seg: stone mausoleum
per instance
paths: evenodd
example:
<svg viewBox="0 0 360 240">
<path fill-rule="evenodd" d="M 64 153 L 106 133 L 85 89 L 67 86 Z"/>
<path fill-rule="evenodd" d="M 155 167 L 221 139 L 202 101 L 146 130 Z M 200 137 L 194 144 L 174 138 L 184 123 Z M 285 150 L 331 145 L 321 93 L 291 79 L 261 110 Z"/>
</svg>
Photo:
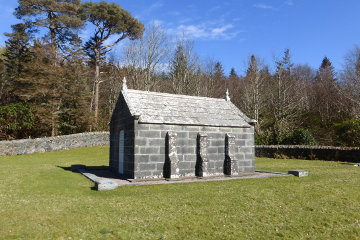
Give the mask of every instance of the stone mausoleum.
<svg viewBox="0 0 360 240">
<path fill-rule="evenodd" d="M 255 168 L 254 158 L 255 154 L 254 147 L 254 121 L 246 116 L 231 102 L 227 92 L 225 99 L 221 99 L 180 95 L 127 89 L 126 81 L 124 77 L 123 86 L 110 123 L 110 169 L 124 178 L 131 179 L 143 179 L 166 178 L 197 177 L 232 175 L 248 172 L 254 172 Z"/>
</svg>

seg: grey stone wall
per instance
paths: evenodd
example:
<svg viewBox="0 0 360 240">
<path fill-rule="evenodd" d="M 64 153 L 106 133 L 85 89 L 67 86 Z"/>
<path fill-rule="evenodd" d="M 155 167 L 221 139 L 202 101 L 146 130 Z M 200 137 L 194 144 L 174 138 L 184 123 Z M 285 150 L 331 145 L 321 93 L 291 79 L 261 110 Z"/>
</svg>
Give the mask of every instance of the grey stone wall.
<svg viewBox="0 0 360 240">
<path fill-rule="evenodd" d="M 68 135 L 57 136 L 53 137 L 48 137 L 32 139 L 27 139 L 8 141 L 0 141 L 0 156 L 9 155 L 18 155 L 34 153 L 43 152 L 47 152 L 66 149 L 81 147 L 101 145 L 109 145 L 109 132 L 92 132 L 90 133 L 84 133 Z"/>
<path fill-rule="evenodd" d="M 123 165 L 124 172 L 122 177 L 129 178 L 134 178 L 134 126 L 135 122 L 134 117 L 132 117 L 124 98 L 121 93 L 114 110 L 110 124 L 110 148 L 109 165 L 112 171 L 119 174 L 119 134 L 121 130 L 124 130 L 124 167 Z"/>
<path fill-rule="evenodd" d="M 232 159 L 237 165 L 236 172 L 251 172 L 255 170 L 254 161 L 255 152 L 254 149 L 254 141 L 253 128 L 237 128 L 198 126 L 166 125 L 162 124 L 145 124 L 137 123 L 135 127 L 134 166 L 134 179 L 153 178 L 162 178 L 166 169 L 165 163 L 167 154 L 166 151 L 166 136 L 168 132 L 176 133 L 176 154 L 178 159 L 179 177 L 195 176 L 195 172 L 197 159 L 197 140 L 199 132 L 207 135 L 207 167 L 208 175 L 224 175 L 225 149 L 225 137 L 226 133 L 231 134 L 234 138 L 235 143 L 231 155 Z"/>
<path fill-rule="evenodd" d="M 298 159 L 319 160 L 338 161 L 349 162 L 360 162 L 360 148 L 356 147 L 352 148 L 337 147 L 327 146 L 312 146 L 290 145 L 259 145 L 255 146 L 256 152 L 256 157 L 263 157 L 276 158 L 280 157 L 285 158 L 294 158 Z"/>
</svg>

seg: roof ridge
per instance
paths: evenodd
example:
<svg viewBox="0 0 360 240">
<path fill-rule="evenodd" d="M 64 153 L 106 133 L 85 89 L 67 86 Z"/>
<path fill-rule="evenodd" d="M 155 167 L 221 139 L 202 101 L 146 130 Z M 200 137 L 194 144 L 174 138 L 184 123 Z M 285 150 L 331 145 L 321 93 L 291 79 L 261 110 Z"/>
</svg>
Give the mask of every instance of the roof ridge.
<svg viewBox="0 0 360 240">
<path fill-rule="evenodd" d="M 221 98 L 214 98 L 201 96 L 197 96 L 189 95 L 179 94 L 165 93 L 159 92 L 147 91 L 131 89 L 127 89 L 127 92 L 133 92 L 144 93 L 154 95 L 168 96 L 180 98 L 185 98 L 183 97 L 190 98 L 206 99 L 217 100 L 226 101 L 225 99 Z"/>
</svg>

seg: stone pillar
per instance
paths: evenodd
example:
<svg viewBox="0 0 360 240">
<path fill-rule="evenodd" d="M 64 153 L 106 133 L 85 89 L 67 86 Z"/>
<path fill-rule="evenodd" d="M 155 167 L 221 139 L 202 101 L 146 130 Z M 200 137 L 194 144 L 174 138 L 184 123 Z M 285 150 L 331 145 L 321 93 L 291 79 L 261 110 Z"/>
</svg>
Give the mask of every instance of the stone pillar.
<svg viewBox="0 0 360 240">
<path fill-rule="evenodd" d="M 208 144 L 207 139 L 207 134 L 203 133 L 198 133 L 197 138 L 197 159 L 195 172 L 196 176 L 200 177 L 204 177 L 209 175 L 208 172 L 208 163 L 207 148 Z"/>
<path fill-rule="evenodd" d="M 227 175 L 233 175 L 238 173 L 238 170 L 237 161 L 235 158 L 235 147 L 236 149 L 235 142 L 235 136 L 234 136 L 231 134 L 227 133 L 225 136 L 225 153 L 224 170 L 224 174 Z"/>
<path fill-rule="evenodd" d="M 164 174 L 166 178 L 179 178 L 179 162 L 177 154 L 176 142 L 177 138 L 177 134 L 172 132 L 168 132 L 166 136 L 166 161 L 168 162 L 164 163 L 169 167 L 167 167 L 168 171 L 166 174 Z"/>
</svg>

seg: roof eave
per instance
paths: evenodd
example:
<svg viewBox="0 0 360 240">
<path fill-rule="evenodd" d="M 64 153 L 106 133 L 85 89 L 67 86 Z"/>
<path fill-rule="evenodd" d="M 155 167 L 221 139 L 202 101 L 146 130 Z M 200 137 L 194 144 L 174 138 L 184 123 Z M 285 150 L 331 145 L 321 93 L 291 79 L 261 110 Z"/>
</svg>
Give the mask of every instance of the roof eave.
<svg viewBox="0 0 360 240">
<path fill-rule="evenodd" d="M 138 123 L 143 124 L 155 124 L 172 125 L 176 125 L 185 126 L 183 125 L 190 126 L 200 126 L 217 127 L 222 127 L 239 128 L 249 128 L 253 127 L 249 124 L 239 125 L 230 125 L 212 124 L 203 124 L 181 123 L 164 122 L 158 121 L 143 121 L 139 120 Z"/>
</svg>

